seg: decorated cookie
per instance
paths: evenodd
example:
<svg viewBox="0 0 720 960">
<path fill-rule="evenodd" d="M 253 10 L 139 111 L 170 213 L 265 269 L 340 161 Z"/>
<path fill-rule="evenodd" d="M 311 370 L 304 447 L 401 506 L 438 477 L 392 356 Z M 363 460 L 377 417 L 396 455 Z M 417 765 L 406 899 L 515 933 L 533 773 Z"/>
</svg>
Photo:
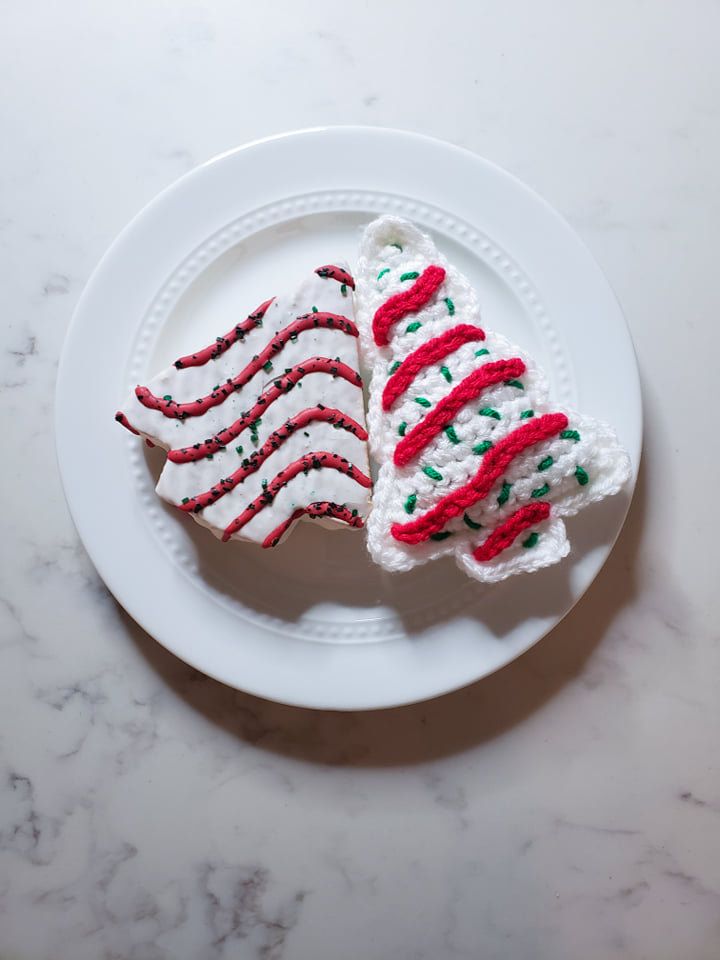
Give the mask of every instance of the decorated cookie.
<svg viewBox="0 0 720 960">
<path fill-rule="evenodd" d="M 385 216 L 369 225 L 364 235 L 357 278 L 356 307 L 363 347 L 372 368 L 368 417 L 371 451 L 381 465 L 368 526 L 368 544 L 373 559 L 388 570 L 403 570 L 448 553 L 471 577 L 489 582 L 556 563 L 569 552 L 564 519 L 588 504 L 618 492 L 631 474 L 629 461 L 610 426 L 562 408 L 550 399 L 546 379 L 533 361 L 500 335 L 483 329 L 476 294 L 465 278 L 441 256 L 430 239 L 405 220 Z"/>
<path fill-rule="evenodd" d="M 362 527 L 368 510 L 369 475 L 361 377 L 358 368 L 358 331 L 353 318 L 353 278 L 344 266 L 330 265 L 318 268 L 293 295 L 268 299 L 246 318 L 205 348 L 182 358 L 132 393 L 115 418 L 125 427 L 169 451 L 157 487 L 158 494 L 223 539 L 240 538 L 275 547 L 298 518 L 308 517 Z"/>
</svg>

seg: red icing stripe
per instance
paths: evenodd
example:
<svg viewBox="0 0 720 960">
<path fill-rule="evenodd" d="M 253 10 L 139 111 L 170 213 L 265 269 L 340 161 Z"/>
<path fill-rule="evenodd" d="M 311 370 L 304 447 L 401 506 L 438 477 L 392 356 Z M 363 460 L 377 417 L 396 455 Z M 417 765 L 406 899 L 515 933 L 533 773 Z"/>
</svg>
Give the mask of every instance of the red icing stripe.
<svg viewBox="0 0 720 960">
<path fill-rule="evenodd" d="M 276 475 L 261 495 L 249 504 L 247 508 L 226 527 L 222 539 L 226 541 L 245 525 L 265 507 L 273 501 L 278 492 L 300 472 L 307 473 L 312 469 L 334 469 L 350 477 L 362 486 L 367 488 L 371 487 L 371 480 L 346 459 L 336 454 L 324 451 L 318 451 L 306 455 L 290 464 Z"/>
<path fill-rule="evenodd" d="M 525 371 L 525 364 L 519 358 L 490 362 L 473 371 L 447 395 L 397 444 L 394 454 L 394 461 L 397 466 L 405 466 L 422 452 L 425 447 L 447 426 L 460 409 L 489 387 L 506 380 L 518 377 Z"/>
<path fill-rule="evenodd" d="M 254 421 L 261 417 L 271 404 L 284 394 L 288 393 L 303 377 L 313 373 L 327 373 L 334 377 L 338 376 L 358 387 L 362 387 L 362 379 L 359 374 L 343 362 L 321 357 L 313 357 L 294 367 L 287 373 L 275 379 L 270 387 L 260 395 L 255 405 L 232 424 L 204 442 L 169 451 L 167 458 L 176 463 L 196 461 L 226 446 Z"/>
<path fill-rule="evenodd" d="M 485 454 L 480 469 L 470 482 L 441 499 L 432 509 L 412 522 L 404 524 L 394 523 L 391 528 L 392 536 L 398 541 L 413 544 L 424 542 L 433 534 L 441 532 L 449 521 L 489 494 L 495 484 L 515 457 L 531 446 L 548 439 L 567 427 L 568 419 L 563 413 L 545 415 L 519 427 L 500 441 Z"/>
<path fill-rule="evenodd" d="M 239 340 L 243 340 L 245 335 L 253 329 L 262 325 L 262 320 L 267 310 L 274 298 L 270 298 L 259 306 L 256 311 L 250 314 L 246 320 L 236 326 L 224 336 L 216 338 L 216 342 L 197 352 L 180 358 L 173 365 L 178 369 L 183 369 L 189 367 L 201 366 L 212 360 L 216 359 Z"/>
<path fill-rule="evenodd" d="M 118 411 L 115 416 L 116 421 L 119 423 L 132 433 L 136 435 L 140 435 L 138 430 L 137 430 L 132 426 L 123 412 Z"/>
<path fill-rule="evenodd" d="M 284 534 L 294 521 L 305 515 L 312 518 L 319 517 L 329 517 L 346 523 L 352 527 L 358 528 L 363 527 L 364 521 L 357 513 L 353 514 L 347 507 L 326 501 L 319 501 L 310 504 L 304 508 L 297 508 L 290 517 L 285 520 L 269 534 L 263 542 L 263 548 L 268 548 L 276 546 Z"/>
<path fill-rule="evenodd" d="M 520 508 L 490 533 L 484 542 L 473 553 L 474 558 L 480 562 L 486 562 L 493 559 L 512 544 L 523 531 L 547 519 L 550 513 L 550 503 L 543 501 L 529 503 Z"/>
<path fill-rule="evenodd" d="M 359 334 L 356 325 L 344 316 L 328 313 L 316 312 L 301 316 L 275 335 L 268 345 L 238 374 L 221 385 L 207 396 L 188 403 L 179 403 L 171 399 L 166 400 L 153 394 L 147 387 L 138 386 L 135 391 L 136 397 L 144 406 L 161 412 L 165 417 L 177 419 L 203 415 L 208 410 L 218 405 L 249 382 L 261 368 L 280 352 L 289 340 L 306 330 L 316 328 L 337 329 L 356 338 Z"/>
<path fill-rule="evenodd" d="M 337 280 L 340 284 L 345 284 L 355 290 L 355 282 L 351 274 L 344 269 L 335 265 L 330 264 L 316 268 L 315 273 L 322 278 L 329 278 Z"/>
<path fill-rule="evenodd" d="M 209 490 L 188 499 L 189 500 L 178 507 L 184 512 L 198 512 L 231 491 L 248 476 L 257 471 L 264 462 L 297 430 L 312 422 L 323 421 L 328 422 L 353 434 L 363 441 L 367 439 L 367 431 L 353 419 L 345 415 L 339 410 L 318 405 L 304 410 L 288 420 L 277 430 L 272 433 L 261 447 L 243 462 L 241 466 L 229 476 L 220 480 Z"/>
<path fill-rule="evenodd" d="M 408 290 L 396 294 L 390 297 L 375 313 L 372 326 L 375 343 L 379 346 L 384 346 L 388 344 L 388 333 L 391 326 L 410 313 L 416 312 L 429 302 L 445 278 L 446 273 L 443 267 L 430 264 Z"/>
<path fill-rule="evenodd" d="M 441 360 L 458 349 L 467 342 L 485 340 L 485 334 L 481 328 L 467 324 L 461 324 L 434 338 L 409 354 L 402 362 L 400 366 L 387 382 L 382 395 L 382 409 L 388 411 L 394 403 L 407 389 L 420 371 L 426 367 Z"/>
</svg>

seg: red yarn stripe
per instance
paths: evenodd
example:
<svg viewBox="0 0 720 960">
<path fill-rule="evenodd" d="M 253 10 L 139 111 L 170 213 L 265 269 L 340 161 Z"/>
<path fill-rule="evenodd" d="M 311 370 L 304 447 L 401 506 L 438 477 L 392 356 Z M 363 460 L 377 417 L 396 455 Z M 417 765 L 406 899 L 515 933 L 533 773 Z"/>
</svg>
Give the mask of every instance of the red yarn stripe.
<svg viewBox="0 0 720 960">
<path fill-rule="evenodd" d="M 320 372 L 341 378 L 358 387 L 362 387 L 362 379 L 356 371 L 342 362 L 320 357 L 310 358 L 295 366 L 287 373 L 275 379 L 270 387 L 258 397 L 256 404 L 233 423 L 205 442 L 169 451 L 167 458 L 173 462 L 181 463 L 195 461 L 215 452 L 226 446 L 254 421 L 260 417 L 278 398 L 287 393 L 305 376 Z"/>
<path fill-rule="evenodd" d="M 375 343 L 379 346 L 384 346 L 388 344 L 388 334 L 390 327 L 408 314 L 420 310 L 433 296 L 445 278 L 446 273 L 443 267 L 430 264 L 408 290 L 393 295 L 376 311 L 373 321 L 373 332 Z"/>
<path fill-rule="evenodd" d="M 548 439 L 567 427 L 568 419 L 563 413 L 545 415 L 519 427 L 489 450 L 484 457 L 480 469 L 470 482 L 441 499 L 432 509 L 412 522 L 404 524 L 393 523 L 391 534 L 396 540 L 411 544 L 423 542 L 433 534 L 441 531 L 449 521 L 488 495 L 514 458 L 531 446 Z"/>
<path fill-rule="evenodd" d="M 226 541 L 260 512 L 263 508 L 272 503 L 277 493 L 299 473 L 307 473 L 312 469 L 334 469 L 350 477 L 363 487 L 368 488 L 372 485 L 371 480 L 346 459 L 337 454 L 324 451 L 317 451 L 306 455 L 290 464 L 277 474 L 262 493 L 237 517 L 225 529 L 221 540 Z"/>
<path fill-rule="evenodd" d="M 367 437 L 367 431 L 356 421 L 339 410 L 318 405 L 312 408 L 307 408 L 288 420 L 268 437 L 263 446 L 246 459 L 244 463 L 228 477 L 220 479 L 211 489 L 190 498 L 178 508 L 185 512 L 198 512 L 231 491 L 248 476 L 257 471 L 268 458 L 277 450 L 298 430 L 313 422 L 324 421 L 346 430 L 364 441 Z"/>
<path fill-rule="evenodd" d="M 346 523 L 352 527 L 359 528 L 364 526 L 363 518 L 356 514 L 354 515 L 347 507 L 326 501 L 319 501 L 310 504 L 304 508 L 298 508 L 271 532 L 262 543 L 263 548 L 270 548 L 276 545 L 284 534 L 294 521 L 305 515 L 312 518 L 319 517 L 329 517 Z"/>
<path fill-rule="evenodd" d="M 336 265 L 329 264 L 320 267 L 315 270 L 316 274 L 321 277 L 334 279 L 340 283 L 345 284 L 355 290 L 355 282 L 351 274 L 346 270 Z"/>
<path fill-rule="evenodd" d="M 140 386 L 136 387 L 135 394 L 140 403 L 149 408 L 161 412 L 165 417 L 179 419 L 203 415 L 208 410 L 224 402 L 228 397 L 246 385 L 265 364 L 276 356 L 291 338 L 309 329 L 317 328 L 336 329 L 355 338 L 359 335 L 356 325 L 346 317 L 330 313 L 316 312 L 301 316 L 275 335 L 263 350 L 233 378 L 228 380 L 205 397 L 186 403 L 182 403 L 157 397 L 146 387 Z"/>
<path fill-rule="evenodd" d="M 444 429 L 463 406 L 480 395 L 484 390 L 498 383 L 520 376 L 526 369 L 522 360 L 517 358 L 488 363 L 473 371 L 447 395 L 397 444 L 394 454 L 394 461 L 397 466 L 404 466 L 420 454 L 425 447 Z"/>
<path fill-rule="evenodd" d="M 543 501 L 529 503 L 520 508 L 490 533 L 484 542 L 473 553 L 474 558 L 480 562 L 490 561 L 510 546 L 524 530 L 539 523 L 547 518 L 550 513 L 550 503 Z"/>
<path fill-rule="evenodd" d="M 481 328 L 467 324 L 460 324 L 427 342 L 411 353 L 403 360 L 400 366 L 387 382 L 382 395 L 382 409 L 388 411 L 396 400 L 405 392 L 420 371 L 426 367 L 441 360 L 458 349 L 467 342 L 485 340 L 485 334 Z"/>
<path fill-rule="evenodd" d="M 274 298 L 270 298 L 259 306 L 246 320 L 236 326 L 223 337 L 218 337 L 216 342 L 197 352 L 180 358 L 174 362 L 174 366 L 179 369 L 184 369 L 188 367 L 202 366 L 212 359 L 216 359 L 234 344 L 238 340 L 242 340 L 248 332 L 261 325 L 261 321 Z"/>
</svg>

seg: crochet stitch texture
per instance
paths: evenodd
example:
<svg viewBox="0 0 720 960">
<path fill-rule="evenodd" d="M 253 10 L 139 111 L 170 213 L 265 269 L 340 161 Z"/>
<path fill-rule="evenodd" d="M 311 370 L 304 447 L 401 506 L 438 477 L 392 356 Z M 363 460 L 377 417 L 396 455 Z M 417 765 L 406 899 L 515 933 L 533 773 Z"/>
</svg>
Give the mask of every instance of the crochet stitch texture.
<svg viewBox="0 0 720 960">
<path fill-rule="evenodd" d="M 356 313 L 363 349 L 372 371 L 368 412 L 370 447 L 380 466 L 367 528 L 372 559 L 388 570 L 404 570 L 449 553 L 469 575 L 483 582 L 498 581 L 516 573 L 533 571 L 561 560 L 570 550 L 563 519 L 593 502 L 618 492 L 630 476 L 630 464 L 611 427 L 551 402 L 546 377 L 533 361 L 500 335 L 483 329 L 476 293 L 466 279 L 439 253 L 431 239 L 405 220 L 385 215 L 365 229 L 356 279 Z"/>
</svg>

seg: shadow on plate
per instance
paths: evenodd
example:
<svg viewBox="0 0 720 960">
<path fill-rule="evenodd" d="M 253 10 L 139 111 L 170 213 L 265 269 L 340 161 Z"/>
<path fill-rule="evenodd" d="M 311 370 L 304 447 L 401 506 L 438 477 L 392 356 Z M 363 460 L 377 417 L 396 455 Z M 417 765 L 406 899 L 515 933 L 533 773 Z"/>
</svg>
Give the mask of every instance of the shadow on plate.
<svg viewBox="0 0 720 960">
<path fill-rule="evenodd" d="M 388 573 L 370 561 L 363 532 L 323 529 L 313 522 L 300 522 L 280 548 L 264 550 L 253 544 L 238 542 L 222 543 L 207 530 L 162 501 L 157 500 L 169 525 L 179 525 L 197 564 L 199 575 L 215 597 L 228 605 L 270 619 L 274 628 L 290 632 L 300 622 L 301 637 L 313 639 L 313 623 L 326 621 L 317 610 L 343 607 L 348 613 L 337 622 L 386 620 L 388 624 L 381 640 L 403 633 L 414 633 L 442 623 L 455 614 L 476 619 L 493 637 L 505 637 L 530 610 L 539 618 L 549 617 L 571 604 L 570 566 L 564 563 L 538 572 L 523 580 L 523 604 L 510 595 L 507 603 L 483 604 L 489 591 L 511 592 L 517 584 L 516 579 L 497 585 L 477 584 L 460 571 L 451 557 L 428 563 L 406 573 Z M 605 545 L 627 507 L 627 495 L 623 494 L 600 503 L 567 521 L 573 550 L 582 555 Z M 147 451 L 147 463 L 155 481 L 160 472 L 164 457 L 162 451 Z M 280 600 L 277 585 L 283 585 Z"/>
<path fill-rule="evenodd" d="M 128 629 L 147 661 L 188 705 L 231 734 L 258 748 L 315 764 L 375 767 L 421 763 L 466 750 L 490 740 L 521 722 L 582 672 L 587 660 L 617 617 L 637 597 L 635 562 L 642 535 L 645 512 L 645 471 L 641 468 L 632 506 L 619 540 L 599 576 L 584 598 L 546 638 L 500 671 L 468 687 L 436 699 L 404 707 L 366 712 L 317 711 L 280 705 L 239 692 L 205 676 L 178 660 L 122 613 Z M 534 574 L 526 585 L 533 603 L 542 603 L 542 574 Z M 588 548 L 589 526 L 571 527 L 575 550 Z M 596 513 L 592 527 L 602 527 L 602 504 L 586 513 Z M 584 680 L 589 688 L 597 685 L 591 676 Z"/>
</svg>

